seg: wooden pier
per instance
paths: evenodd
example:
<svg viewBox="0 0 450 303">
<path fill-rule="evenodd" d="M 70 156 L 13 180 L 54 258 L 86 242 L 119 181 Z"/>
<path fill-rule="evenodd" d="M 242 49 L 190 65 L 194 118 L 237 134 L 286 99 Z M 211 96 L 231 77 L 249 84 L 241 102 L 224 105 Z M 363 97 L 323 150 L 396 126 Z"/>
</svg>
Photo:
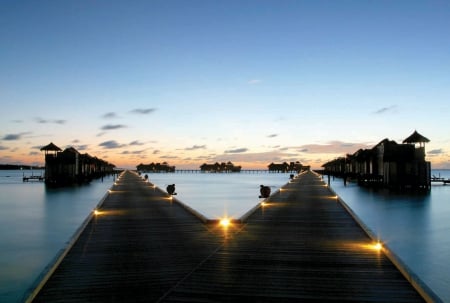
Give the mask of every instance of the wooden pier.
<svg viewBox="0 0 450 303">
<path fill-rule="evenodd" d="M 29 176 L 23 176 L 23 182 L 36 181 L 43 181 L 46 179 L 43 176 L 33 175 Z"/>
<path fill-rule="evenodd" d="M 442 183 L 443 185 L 450 184 L 450 179 L 446 179 L 441 177 L 432 177 L 431 180 L 432 183 Z"/>
<path fill-rule="evenodd" d="M 382 250 L 374 249 L 373 241 L 317 175 L 306 171 L 264 201 L 264 206 L 257 207 L 227 227 L 206 220 L 142 179 L 137 174 L 125 171 L 102 202 L 97 215 L 92 215 L 29 295 L 26 302 L 276 302 L 440 302 L 420 281 L 412 279 L 405 270 L 400 271 Z"/>
</svg>

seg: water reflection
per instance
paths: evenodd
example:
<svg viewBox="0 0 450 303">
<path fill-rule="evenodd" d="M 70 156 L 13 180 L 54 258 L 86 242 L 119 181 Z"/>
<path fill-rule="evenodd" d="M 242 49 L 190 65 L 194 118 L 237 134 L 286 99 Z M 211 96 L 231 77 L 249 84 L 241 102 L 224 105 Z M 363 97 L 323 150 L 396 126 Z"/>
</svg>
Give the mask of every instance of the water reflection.
<svg viewBox="0 0 450 303">
<path fill-rule="evenodd" d="M 445 301 L 450 302 L 450 292 L 448 287 L 450 279 L 450 269 L 447 265 L 450 261 L 450 240 L 448 236 L 450 232 L 450 203 L 448 203 L 450 195 L 450 186 L 437 186 L 433 185 L 431 191 L 427 193 L 397 193 L 384 190 L 373 190 L 361 187 L 353 183 L 348 183 L 344 186 L 342 180 L 336 179 L 331 181 L 331 186 L 367 226 L 371 229 L 374 234 L 379 235 L 386 244 L 429 286 Z"/>
</svg>

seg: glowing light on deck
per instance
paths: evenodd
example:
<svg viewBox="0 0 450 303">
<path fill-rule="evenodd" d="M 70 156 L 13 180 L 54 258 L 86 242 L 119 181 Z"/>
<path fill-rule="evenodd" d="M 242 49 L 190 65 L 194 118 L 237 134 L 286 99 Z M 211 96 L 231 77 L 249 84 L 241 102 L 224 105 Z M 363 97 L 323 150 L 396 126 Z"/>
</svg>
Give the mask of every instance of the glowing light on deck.
<svg viewBox="0 0 450 303">
<path fill-rule="evenodd" d="M 376 242 L 376 243 L 372 245 L 373 249 L 378 251 L 382 250 L 383 247 L 381 243 L 380 242 Z"/>
<path fill-rule="evenodd" d="M 224 218 L 220 219 L 219 223 L 222 227 L 227 228 L 231 223 L 231 222 L 229 218 Z"/>
<path fill-rule="evenodd" d="M 262 205 L 260 206 L 264 206 L 263 207 L 267 205 L 267 203 L 263 201 L 264 202 L 259 203 Z"/>
<path fill-rule="evenodd" d="M 94 209 L 93 213 L 94 213 L 95 216 L 97 216 L 101 214 L 101 213 L 98 209 Z"/>
</svg>

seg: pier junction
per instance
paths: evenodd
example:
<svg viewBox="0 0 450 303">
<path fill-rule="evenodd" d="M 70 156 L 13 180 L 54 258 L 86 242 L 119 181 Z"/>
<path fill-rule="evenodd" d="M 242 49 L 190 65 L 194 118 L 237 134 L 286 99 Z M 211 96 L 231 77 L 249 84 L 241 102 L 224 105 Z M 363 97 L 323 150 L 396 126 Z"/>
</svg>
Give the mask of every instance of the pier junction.
<svg viewBox="0 0 450 303">
<path fill-rule="evenodd" d="M 209 220 L 131 171 L 124 171 L 119 178 L 61 253 L 42 275 L 27 295 L 26 302 L 242 302 L 325 302 L 329 301 L 378 302 L 441 302 L 438 298 L 385 247 L 379 245 L 369 231 L 365 230 L 340 200 L 315 173 L 308 171 L 299 175 L 239 219 L 230 218 L 229 225 L 224 226 L 217 220 Z"/>
</svg>

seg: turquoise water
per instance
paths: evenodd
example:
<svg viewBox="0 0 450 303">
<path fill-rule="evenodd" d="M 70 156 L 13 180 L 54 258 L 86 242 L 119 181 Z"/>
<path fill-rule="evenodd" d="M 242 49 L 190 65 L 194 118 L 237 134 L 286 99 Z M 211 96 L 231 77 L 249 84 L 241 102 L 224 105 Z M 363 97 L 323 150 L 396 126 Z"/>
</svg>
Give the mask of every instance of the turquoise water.
<svg viewBox="0 0 450 303">
<path fill-rule="evenodd" d="M 95 180 L 91 184 L 67 188 L 47 189 L 43 182 L 22 182 L 22 171 L 0 171 L 0 222 L 1 226 L 0 233 L 0 241 L 1 245 L 0 254 L 0 302 L 21 302 L 24 294 L 44 269 L 62 248 L 112 185 L 113 177 L 108 177 L 103 180 Z M 34 171 L 33 174 L 39 175 L 41 171 Z M 30 175 L 31 171 L 25 174 Z"/>
<path fill-rule="evenodd" d="M 360 187 L 353 183 L 348 183 L 344 186 L 342 179 L 331 180 L 331 186 L 335 191 L 369 228 L 374 234 L 379 236 L 400 258 L 417 275 L 445 302 L 450 302 L 450 185 L 445 185 L 433 183 L 431 191 L 427 194 L 404 194 L 389 192 L 385 190 L 378 191 Z M 450 179 L 450 170 L 435 170 L 431 174 Z"/>
<path fill-rule="evenodd" d="M 0 171 L 0 222 L 2 226 L 0 233 L 0 269 L 0 302 L 21 302 L 24 294 L 43 270 L 62 248 L 101 199 L 113 182 L 113 177 L 97 180 L 88 185 L 74 187 L 48 190 L 42 182 L 22 183 L 22 171 Z M 331 180 L 332 187 L 370 228 L 430 287 L 446 302 L 450 302 L 450 219 L 450 186 L 434 185 L 428 195 L 403 195 L 364 189 L 350 182 L 345 188 L 341 179 Z M 258 197 L 260 184 L 269 185 L 273 192 L 289 181 L 289 174 L 249 173 L 223 174 L 177 173 L 175 174 L 148 174 L 151 181 L 164 190 L 168 184 L 176 184 L 177 199 L 188 205 L 210 219 L 226 215 L 238 218 L 261 201 Z M 440 171 L 442 177 L 450 178 L 450 171 Z"/>
</svg>

